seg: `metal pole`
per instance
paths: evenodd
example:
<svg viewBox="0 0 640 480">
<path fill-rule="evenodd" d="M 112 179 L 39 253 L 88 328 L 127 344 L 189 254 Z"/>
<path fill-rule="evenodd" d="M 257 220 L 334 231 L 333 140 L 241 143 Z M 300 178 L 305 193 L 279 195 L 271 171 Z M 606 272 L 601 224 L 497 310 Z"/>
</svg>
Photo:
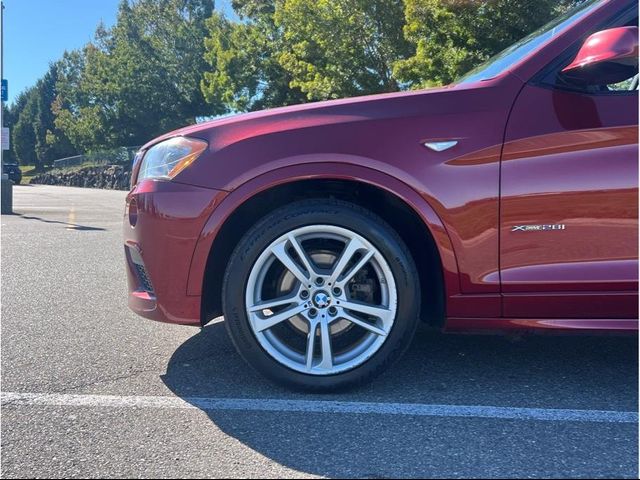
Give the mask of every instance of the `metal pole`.
<svg viewBox="0 0 640 480">
<path fill-rule="evenodd" d="M 4 73 L 3 66 L 4 54 L 3 56 L 4 45 L 3 36 L 4 32 L 3 19 L 4 7 L 4 3 L 0 0 L 0 79 L 4 79 Z M 4 148 L 0 148 L 0 178 L 4 179 L 4 166 L 3 162 L 4 152 Z M 3 119 L 4 113 L 4 101 L 0 99 L 0 129 L 4 127 Z"/>
<path fill-rule="evenodd" d="M 12 191 L 13 184 L 8 178 L 4 171 L 3 159 L 4 155 L 3 151 L 4 145 L 0 149 L 0 213 L 5 214 L 12 214 L 12 202 L 13 204 Z M 4 78 L 3 59 L 4 61 L 4 27 L 3 23 L 4 3 L 0 0 L 0 78 Z M 3 119 L 4 101 L 0 100 L 0 128 L 4 127 Z"/>
</svg>

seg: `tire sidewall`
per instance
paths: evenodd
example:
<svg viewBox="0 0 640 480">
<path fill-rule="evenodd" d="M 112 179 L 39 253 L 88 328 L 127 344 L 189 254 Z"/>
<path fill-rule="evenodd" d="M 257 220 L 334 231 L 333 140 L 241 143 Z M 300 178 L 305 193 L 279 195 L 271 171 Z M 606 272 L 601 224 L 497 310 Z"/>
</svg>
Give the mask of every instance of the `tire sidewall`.
<svg viewBox="0 0 640 480">
<path fill-rule="evenodd" d="M 238 352 L 256 370 L 279 383 L 308 390 L 331 390 L 361 383 L 372 378 L 385 369 L 404 352 L 414 334 L 418 321 L 420 290 L 415 265 L 406 247 L 396 232 L 377 216 L 358 206 L 335 200 L 309 200 L 295 203 L 276 210 L 254 225 L 243 237 L 234 251 L 228 264 L 223 285 L 223 306 L 226 328 Z M 397 294 L 397 311 L 395 320 L 387 339 L 375 353 L 362 364 L 348 371 L 330 375 L 314 375 L 301 373 L 284 366 L 268 354 L 261 346 L 251 328 L 245 308 L 245 296 L 249 275 L 257 259 L 272 242 L 287 232 L 307 225 L 333 225 L 350 230 L 364 237 L 378 249 L 389 265 L 396 284 Z"/>
</svg>

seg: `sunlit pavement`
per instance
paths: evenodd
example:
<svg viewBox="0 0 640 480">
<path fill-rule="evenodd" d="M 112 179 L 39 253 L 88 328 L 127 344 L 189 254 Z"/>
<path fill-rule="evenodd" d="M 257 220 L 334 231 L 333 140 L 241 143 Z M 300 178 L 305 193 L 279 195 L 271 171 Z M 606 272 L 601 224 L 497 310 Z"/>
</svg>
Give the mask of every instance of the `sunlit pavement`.
<svg viewBox="0 0 640 480">
<path fill-rule="evenodd" d="M 275 387 L 251 371 L 235 353 L 220 320 L 203 329 L 158 324 L 137 317 L 127 309 L 121 232 L 124 192 L 41 186 L 14 187 L 14 216 L 2 216 L 2 477 L 303 477 L 638 477 L 637 384 L 637 339 L 620 337 L 526 337 L 519 341 L 490 336 L 448 336 L 422 329 L 403 360 L 370 386 L 341 394 L 306 395 Z"/>
</svg>

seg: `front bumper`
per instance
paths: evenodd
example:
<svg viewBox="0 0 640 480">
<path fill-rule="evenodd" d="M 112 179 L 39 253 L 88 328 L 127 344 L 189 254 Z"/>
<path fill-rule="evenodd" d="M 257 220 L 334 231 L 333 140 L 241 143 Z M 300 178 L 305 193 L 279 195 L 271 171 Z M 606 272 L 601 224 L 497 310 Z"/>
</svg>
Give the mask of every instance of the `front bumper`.
<svg viewBox="0 0 640 480">
<path fill-rule="evenodd" d="M 157 321 L 197 326 L 201 325 L 201 295 L 188 295 L 187 287 L 192 257 L 202 229 L 214 209 L 227 194 L 222 191 L 191 186 L 168 181 L 144 180 L 128 194 L 123 222 L 123 234 L 129 295 L 128 300 L 129 307 L 139 315 Z"/>
</svg>

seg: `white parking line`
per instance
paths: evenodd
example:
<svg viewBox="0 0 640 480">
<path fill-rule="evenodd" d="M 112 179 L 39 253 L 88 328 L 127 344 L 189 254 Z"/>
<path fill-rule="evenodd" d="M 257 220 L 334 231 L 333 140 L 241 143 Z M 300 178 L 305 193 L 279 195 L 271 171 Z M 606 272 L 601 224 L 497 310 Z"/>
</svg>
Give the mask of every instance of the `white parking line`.
<svg viewBox="0 0 640 480">
<path fill-rule="evenodd" d="M 304 400 L 215 398 L 194 397 L 181 399 L 177 397 L 155 396 L 116 396 L 2 392 L 0 396 L 2 406 L 61 406 L 84 407 L 139 408 L 175 409 L 198 409 L 208 411 L 223 411 L 296 412 L 358 414 L 403 415 L 442 417 L 467 417 L 524 420 L 594 422 L 617 423 L 638 423 L 638 413 L 630 411 L 581 410 L 482 406 L 440 405 L 400 403 L 381 403 Z"/>
</svg>

